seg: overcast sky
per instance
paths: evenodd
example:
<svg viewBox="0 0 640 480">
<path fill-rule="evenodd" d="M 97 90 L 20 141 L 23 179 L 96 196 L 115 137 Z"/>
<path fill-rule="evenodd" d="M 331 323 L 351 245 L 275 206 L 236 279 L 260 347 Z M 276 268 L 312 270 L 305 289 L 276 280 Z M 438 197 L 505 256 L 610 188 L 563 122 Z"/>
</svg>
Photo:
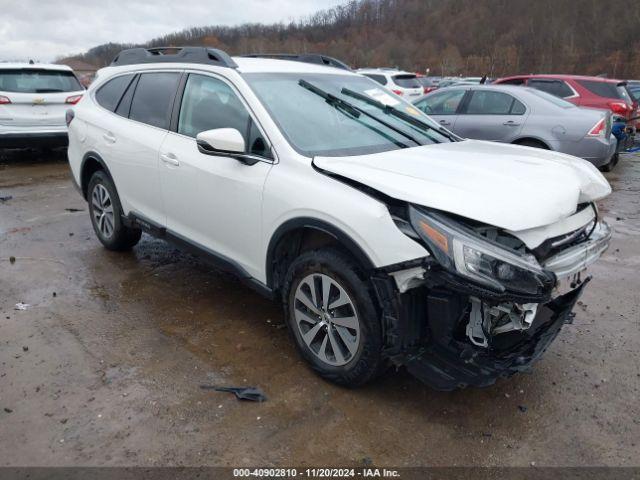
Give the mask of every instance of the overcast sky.
<svg viewBox="0 0 640 480">
<path fill-rule="evenodd" d="M 0 0 L 0 60 L 26 60 L 31 58 L 43 61 L 51 61 L 60 56 L 81 53 L 94 46 L 109 42 L 137 43 L 146 41 L 158 36 L 195 26 L 216 25 L 233 25 L 249 22 L 268 23 L 298 19 L 322 9 L 331 7 L 344 2 L 340 0 L 107 0 Z"/>
</svg>

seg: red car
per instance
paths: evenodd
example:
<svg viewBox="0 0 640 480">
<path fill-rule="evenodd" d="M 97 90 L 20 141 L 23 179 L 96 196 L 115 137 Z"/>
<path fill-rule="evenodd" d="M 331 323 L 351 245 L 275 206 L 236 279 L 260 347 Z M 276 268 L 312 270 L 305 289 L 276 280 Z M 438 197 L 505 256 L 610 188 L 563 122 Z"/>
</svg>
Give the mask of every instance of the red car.
<svg viewBox="0 0 640 480">
<path fill-rule="evenodd" d="M 562 98 L 574 104 L 579 106 L 611 110 L 615 114 L 629 120 L 640 115 L 638 102 L 633 99 L 626 88 L 626 82 L 617 80 L 598 77 L 569 75 L 524 75 L 501 78 L 492 83 L 497 84 L 522 85 L 538 89 Z"/>
</svg>

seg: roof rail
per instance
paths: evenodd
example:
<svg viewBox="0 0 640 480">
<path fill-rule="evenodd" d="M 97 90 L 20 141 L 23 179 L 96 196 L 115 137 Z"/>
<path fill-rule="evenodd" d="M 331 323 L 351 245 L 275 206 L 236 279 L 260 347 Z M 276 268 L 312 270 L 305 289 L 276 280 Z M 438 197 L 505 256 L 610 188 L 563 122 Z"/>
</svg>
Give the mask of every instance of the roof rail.
<svg viewBox="0 0 640 480">
<path fill-rule="evenodd" d="M 328 66 L 351 71 L 352 69 L 345 63 L 335 58 L 320 54 L 292 54 L 282 53 L 280 54 L 250 54 L 242 55 L 242 57 L 257 58 L 267 58 L 285 60 L 296 61 L 306 63 L 316 64 Z"/>
<path fill-rule="evenodd" d="M 151 63 L 193 63 L 214 65 L 231 68 L 237 68 L 238 66 L 228 54 L 222 50 L 205 47 L 169 47 L 137 48 L 127 49 L 120 52 L 112 61 L 111 66 L 116 66 Z"/>
</svg>

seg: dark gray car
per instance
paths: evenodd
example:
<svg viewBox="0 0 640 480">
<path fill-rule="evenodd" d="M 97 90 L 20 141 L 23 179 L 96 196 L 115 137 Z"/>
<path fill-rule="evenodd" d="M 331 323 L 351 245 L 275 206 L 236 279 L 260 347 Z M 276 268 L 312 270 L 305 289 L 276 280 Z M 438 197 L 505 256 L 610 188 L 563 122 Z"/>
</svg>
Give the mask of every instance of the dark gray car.
<svg viewBox="0 0 640 480">
<path fill-rule="evenodd" d="M 517 144 L 553 150 L 582 158 L 601 168 L 611 163 L 616 151 L 616 139 L 611 133 L 611 115 L 608 111 L 582 108 L 541 91 L 527 87 L 496 85 L 467 85 L 444 88 L 428 94 L 413 102 L 418 108 L 461 137 Z"/>
</svg>

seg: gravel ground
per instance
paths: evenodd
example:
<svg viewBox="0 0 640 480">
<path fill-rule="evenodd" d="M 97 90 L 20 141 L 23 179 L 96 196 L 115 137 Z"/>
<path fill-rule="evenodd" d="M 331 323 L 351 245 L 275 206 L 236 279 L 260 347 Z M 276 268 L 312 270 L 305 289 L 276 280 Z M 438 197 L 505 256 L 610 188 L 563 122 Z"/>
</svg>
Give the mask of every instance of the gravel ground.
<svg viewBox="0 0 640 480">
<path fill-rule="evenodd" d="M 612 246 L 592 271 L 594 278 L 577 308 L 575 323 L 567 326 L 531 374 L 517 376 L 487 389 L 440 393 L 431 390 L 400 370 L 360 390 L 346 390 L 321 381 L 300 361 L 283 327 L 281 309 L 228 276 L 217 272 L 159 240 L 146 236 L 132 252 L 119 254 L 103 250 L 92 231 L 85 203 L 72 186 L 65 160 L 15 152 L 0 158 L 0 197 L 12 196 L 0 202 L 0 466 L 100 466 L 167 465 L 266 466 L 270 465 L 527 466 L 640 465 L 640 157 L 626 157 L 609 177 L 615 192 L 601 204 L 601 210 L 615 230 Z M 200 390 L 200 384 L 260 385 L 270 399 L 262 404 L 240 402 L 228 394 Z M 30 305 L 16 311 L 18 302 Z"/>
</svg>

